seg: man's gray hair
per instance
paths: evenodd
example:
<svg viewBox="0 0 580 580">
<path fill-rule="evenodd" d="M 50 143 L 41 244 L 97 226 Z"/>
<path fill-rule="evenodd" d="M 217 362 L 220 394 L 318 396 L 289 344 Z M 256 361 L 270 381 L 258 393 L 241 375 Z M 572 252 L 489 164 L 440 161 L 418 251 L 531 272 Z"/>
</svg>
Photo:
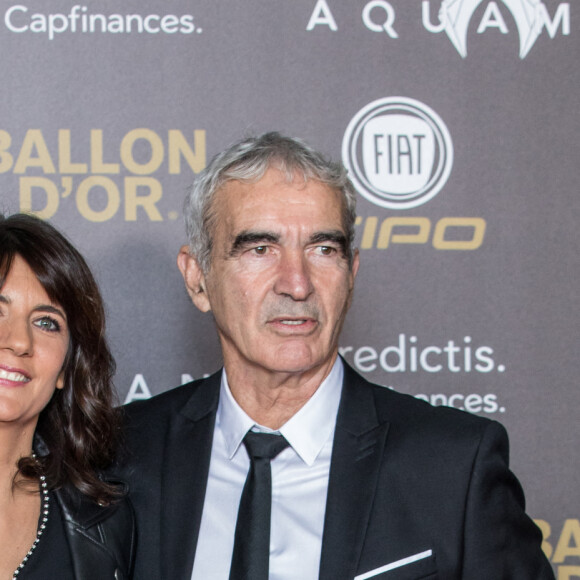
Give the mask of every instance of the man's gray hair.
<svg viewBox="0 0 580 580">
<path fill-rule="evenodd" d="M 347 240 L 346 253 L 351 265 L 353 254 L 354 227 L 356 216 L 356 193 L 344 167 L 327 159 L 300 140 L 284 136 L 276 132 L 269 132 L 257 137 L 246 138 L 234 144 L 224 151 L 215 156 L 204 170 L 200 172 L 185 198 L 184 215 L 191 256 L 195 257 L 203 272 L 208 272 L 211 264 L 212 238 L 216 218 L 213 203 L 216 194 L 227 182 L 235 180 L 247 183 L 258 182 L 269 168 L 274 167 L 280 170 L 285 176 L 288 182 L 292 182 L 297 174 L 307 181 L 313 180 L 320 182 L 341 193 L 342 197 L 342 218 Z"/>
</svg>

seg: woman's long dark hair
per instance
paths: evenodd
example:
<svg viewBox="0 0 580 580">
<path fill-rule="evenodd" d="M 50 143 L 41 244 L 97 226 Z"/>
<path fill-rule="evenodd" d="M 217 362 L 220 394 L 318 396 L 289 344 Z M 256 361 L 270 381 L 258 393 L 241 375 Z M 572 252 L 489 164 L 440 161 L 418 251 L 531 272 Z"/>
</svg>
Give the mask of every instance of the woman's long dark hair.
<svg viewBox="0 0 580 580">
<path fill-rule="evenodd" d="M 115 392 L 111 380 L 116 367 L 105 337 L 105 318 L 103 302 L 96 282 L 84 259 L 65 237 L 49 224 L 31 215 L 15 214 L 6 218 L 0 216 L 0 289 L 3 285 L 16 255 L 21 257 L 32 270 L 51 300 L 63 307 L 66 315 L 70 341 L 64 364 L 64 388 L 56 390 L 49 403 L 40 414 L 36 430 L 37 441 L 41 441 L 37 462 L 31 458 L 22 458 L 18 465 L 20 475 L 26 478 L 38 478 L 43 472 L 52 490 L 71 484 L 85 495 L 102 504 L 107 504 L 118 496 L 117 488 L 99 478 L 98 471 L 110 465 L 116 452 L 120 426 L 119 412 L 115 408 Z"/>
</svg>

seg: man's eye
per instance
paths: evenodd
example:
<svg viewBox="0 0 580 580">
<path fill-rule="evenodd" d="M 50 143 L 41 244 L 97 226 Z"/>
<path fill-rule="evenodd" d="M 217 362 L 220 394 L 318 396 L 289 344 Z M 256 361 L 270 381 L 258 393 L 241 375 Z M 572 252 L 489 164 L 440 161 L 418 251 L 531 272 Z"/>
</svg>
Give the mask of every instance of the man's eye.
<svg viewBox="0 0 580 580">
<path fill-rule="evenodd" d="M 60 330 L 60 326 L 57 321 L 50 317 L 44 317 L 37 320 L 34 324 L 43 330 L 51 332 L 57 332 Z"/>
<path fill-rule="evenodd" d="M 336 251 L 334 247 L 330 246 L 319 246 L 319 251 L 322 255 L 327 256 L 331 255 Z"/>
<path fill-rule="evenodd" d="M 255 254 L 262 255 L 263 255 L 267 253 L 267 246 L 258 246 L 252 249 Z"/>
</svg>

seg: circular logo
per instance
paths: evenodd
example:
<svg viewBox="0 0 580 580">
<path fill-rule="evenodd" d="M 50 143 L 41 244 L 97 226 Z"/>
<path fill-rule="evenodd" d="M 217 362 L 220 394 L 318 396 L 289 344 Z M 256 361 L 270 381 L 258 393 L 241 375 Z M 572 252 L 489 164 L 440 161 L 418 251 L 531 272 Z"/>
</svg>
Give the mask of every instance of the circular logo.
<svg viewBox="0 0 580 580">
<path fill-rule="evenodd" d="M 416 207 L 433 198 L 442 189 L 450 174 L 453 161 L 453 146 L 449 131 L 440 117 L 428 106 L 416 100 L 403 97 L 387 97 L 372 102 L 359 111 L 350 122 L 343 137 L 342 150 L 343 162 L 355 187 L 366 199 L 379 206 L 391 209 L 406 209 Z"/>
</svg>

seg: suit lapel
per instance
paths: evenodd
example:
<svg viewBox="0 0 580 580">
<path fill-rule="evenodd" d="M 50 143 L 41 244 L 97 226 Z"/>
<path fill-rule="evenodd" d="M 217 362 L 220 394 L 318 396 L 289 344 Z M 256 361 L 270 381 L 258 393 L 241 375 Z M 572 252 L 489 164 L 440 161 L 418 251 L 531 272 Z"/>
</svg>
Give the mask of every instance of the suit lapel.
<svg viewBox="0 0 580 580">
<path fill-rule="evenodd" d="M 221 371 L 210 377 L 198 387 L 182 410 L 171 423 L 166 435 L 162 485 L 161 514 L 161 569 L 163 578 L 190 578 L 192 570 L 200 525 L 209 468 L 214 427 L 219 395 Z"/>
<path fill-rule="evenodd" d="M 354 578 L 362 549 L 368 522 L 377 484 L 389 423 L 379 421 L 371 388 L 365 388 L 363 380 L 345 363 L 344 383 L 334 439 L 328 491 L 322 548 L 319 580 L 338 580 Z"/>
</svg>

